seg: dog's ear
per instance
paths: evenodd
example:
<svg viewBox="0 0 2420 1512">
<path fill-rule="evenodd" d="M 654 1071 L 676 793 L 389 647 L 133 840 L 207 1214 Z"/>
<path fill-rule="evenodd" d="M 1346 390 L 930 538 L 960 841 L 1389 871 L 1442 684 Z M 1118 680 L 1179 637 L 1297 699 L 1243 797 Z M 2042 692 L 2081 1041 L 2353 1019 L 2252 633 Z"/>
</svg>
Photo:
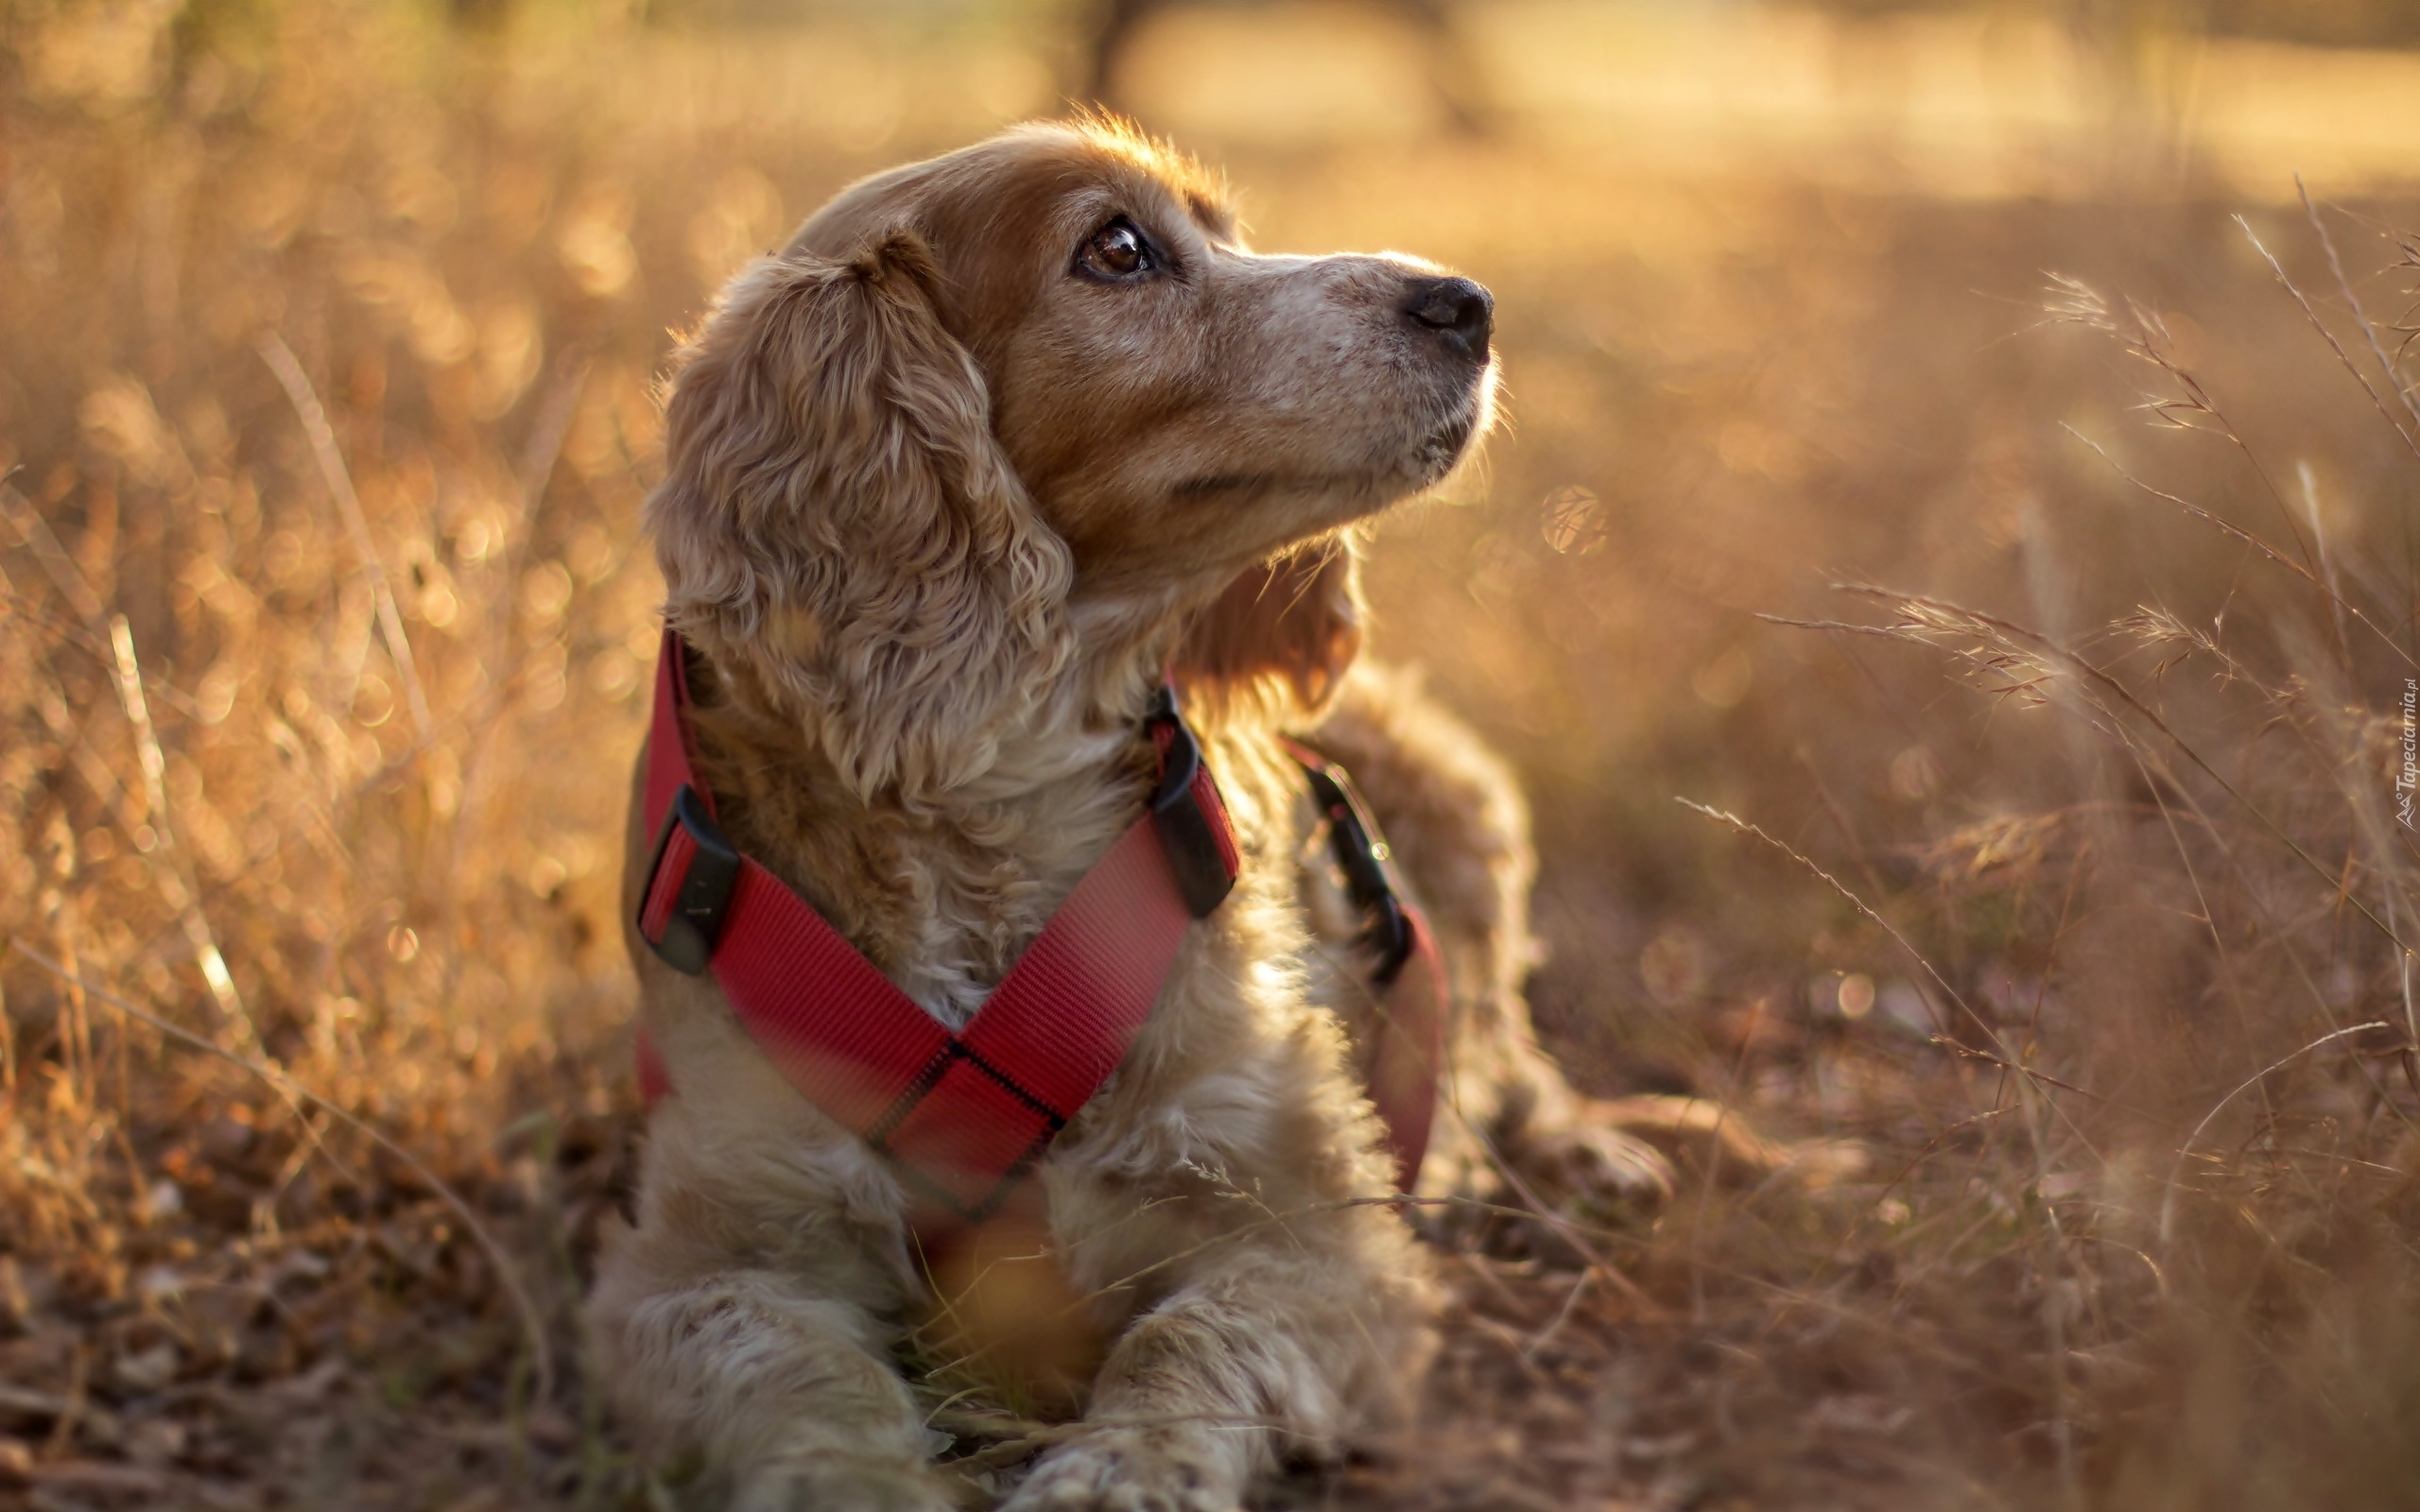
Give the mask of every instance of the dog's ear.
<svg viewBox="0 0 2420 1512">
<path fill-rule="evenodd" d="M 1364 608 L 1360 592 L 1358 552 L 1352 536 L 1340 532 L 1247 570 L 1189 624 L 1176 664 L 1188 695 L 1204 687 L 1214 696 L 1271 702 L 1298 722 L 1317 718 L 1332 701 L 1361 645 Z"/>
<path fill-rule="evenodd" d="M 988 392 L 977 366 L 933 313 L 939 271 L 921 239 L 898 230 L 844 261 L 801 254 L 763 259 L 734 279 L 683 354 L 667 404 L 666 474 L 647 503 L 675 627 L 718 663 L 752 677 L 865 797 L 887 787 L 910 797 L 962 783 L 993 764 L 999 735 L 1069 654 L 1064 602 L 1073 571 L 1067 547 L 1041 520 L 990 431 Z"/>
</svg>

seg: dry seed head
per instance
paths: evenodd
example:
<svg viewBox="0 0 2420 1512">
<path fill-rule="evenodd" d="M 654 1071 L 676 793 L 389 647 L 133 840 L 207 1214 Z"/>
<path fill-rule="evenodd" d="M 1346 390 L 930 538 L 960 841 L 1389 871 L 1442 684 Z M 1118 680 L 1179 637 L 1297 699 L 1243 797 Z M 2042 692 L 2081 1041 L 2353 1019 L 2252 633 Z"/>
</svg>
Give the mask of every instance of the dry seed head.
<svg viewBox="0 0 2420 1512">
<path fill-rule="evenodd" d="M 1968 665 L 1999 680 L 1987 691 L 2033 705 L 2048 702 L 2047 688 L 2060 670 L 2035 649 L 2011 635 L 2006 627 L 1988 617 L 1945 602 L 1863 586 L 1841 585 L 1842 591 L 1883 606 L 1895 616 L 1885 633 L 1948 652 Z"/>
<path fill-rule="evenodd" d="M 2050 298 L 2045 308 L 2054 321 L 2080 325 L 2115 337 L 2125 352 L 2160 370 L 2173 386 L 2174 392 L 2144 391 L 2142 406 L 2167 425 L 2177 429 L 2206 429 L 2228 435 L 2228 428 L 2203 387 L 2174 356 L 2175 340 L 2160 313 L 2127 296 L 2120 311 L 2105 297 L 2078 279 L 2055 273 L 2050 275 Z"/>
<path fill-rule="evenodd" d="M 1989 873 L 2015 868 L 2030 872 L 2046 861 L 2050 844 L 2063 829 L 2066 814 L 2055 811 L 2042 814 L 1996 816 L 1962 828 L 1927 846 L 1917 854 L 1924 870 L 1942 881 L 1971 881 Z"/>
<path fill-rule="evenodd" d="M 2221 662 L 2220 680 L 2231 680 L 2238 671 L 2232 659 L 2220 647 L 2214 636 L 2189 625 L 2169 610 L 2151 605 L 2138 605 L 2135 612 L 2112 623 L 2112 632 L 2164 652 L 2150 674 L 2155 681 L 2198 651 Z"/>
<path fill-rule="evenodd" d="M 2415 302 L 2410 304 L 2396 320 L 2386 327 L 2402 337 L 2395 348 L 2395 359 L 2399 364 L 2415 341 L 2420 341 L 2420 281 L 2404 285 L 2403 293 Z M 2420 273 L 2420 234 L 2402 232 L 2394 238 L 2398 259 L 2390 266 Z M 2400 384 L 2408 394 L 2420 386 L 2420 381 Z"/>
<path fill-rule="evenodd" d="M 2169 610 L 2148 605 L 2138 605 L 2135 612 L 2113 623 L 2113 629 L 2148 645 L 2184 646 L 2192 649 L 2211 649 L 2208 637 L 2187 626 Z"/>
<path fill-rule="evenodd" d="M 2356 707 L 2345 711 L 2347 738 L 2346 765 L 2360 774 L 2364 784 L 2380 782 L 2391 791 L 2403 773 L 2405 726 L 2402 714 Z"/>
<path fill-rule="evenodd" d="M 2069 275 L 2050 271 L 2045 312 L 2056 322 L 2075 324 L 2112 335 L 2119 334 L 2106 299 L 2088 284 Z"/>
</svg>

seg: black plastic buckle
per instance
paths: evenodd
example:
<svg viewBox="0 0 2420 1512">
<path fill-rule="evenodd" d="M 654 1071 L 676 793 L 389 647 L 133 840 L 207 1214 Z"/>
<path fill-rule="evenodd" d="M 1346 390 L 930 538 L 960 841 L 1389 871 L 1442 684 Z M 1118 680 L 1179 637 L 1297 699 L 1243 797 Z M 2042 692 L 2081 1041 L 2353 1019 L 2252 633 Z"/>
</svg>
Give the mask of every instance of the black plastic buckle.
<svg viewBox="0 0 2420 1512">
<path fill-rule="evenodd" d="M 1348 895 L 1369 920 L 1360 939 L 1377 959 L 1373 980 L 1381 988 L 1392 984 L 1414 951 L 1412 927 L 1401 902 L 1392 866 L 1391 850 L 1342 767 L 1332 765 L 1315 765 L 1304 764 L 1315 801 L 1329 821 L 1332 851 L 1345 880 Z"/>
<path fill-rule="evenodd" d="M 1206 918 L 1219 906 L 1235 885 L 1212 821 L 1193 796 L 1194 784 L 1202 768 L 1200 745 L 1180 713 L 1173 686 L 1161 685 L 1146 721 L 1146 729 L 1166 726 L 1172 733 L 1150 808 L 1188 911 L 1195 919 Z"/>
<path fill-rule="evenodd" d="M 719 831 L 694 787 L 684 783 L 677 790 L 655 845 L 646 886 L 640 893 L 638 933 L 668 965 L 688 975 L 705 973 L 741 868 L 741 856 Z M 672 910 L 660 938 L 647 938 L 645 920 L 675 828 L 686 831 L 694 847 Z"/>
</svg>

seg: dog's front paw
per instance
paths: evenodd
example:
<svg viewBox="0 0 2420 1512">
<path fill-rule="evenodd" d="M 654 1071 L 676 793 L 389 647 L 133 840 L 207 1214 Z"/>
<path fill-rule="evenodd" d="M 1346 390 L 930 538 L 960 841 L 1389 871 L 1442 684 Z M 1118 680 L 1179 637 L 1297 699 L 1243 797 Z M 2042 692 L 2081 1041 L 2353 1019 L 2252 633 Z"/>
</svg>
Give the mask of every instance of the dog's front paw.
<svg viewBox="0 0 2420 1512">
<path fill-rule="evenodd" d="M 787 1457 L 755 1469 L 741 1479 L 729 1504 L 730 1512 L 948 1512 L 959 1504 L 958 1487 L 925 1466 L 898 1458 L 828 1452 Z"/>
<path fill-rule="evenodd" d="M 1451 1247 L 1471 1246 L 1502 1258 L 1539 1259 L 1557 1265 L 1584 1264 L 1598 1258 L 1570 1224 L 1631 1226 L 1651 1223 L 1672 1202 L 1678 1179 L 1671 1162 L 1657 1149 L 1616 1127 L 1595 1122 L 1526 1128 L 1495 1144 L 1468 1188 L 1483 1204 L 1472 1210 L 1450 1206 L 1429 1221 L 1430 1236 Z"/>
<path fill-rule="evenodd" d="M 1168 1435 L 1112 1429 L 1063 1445 L 1043 1460 L 1000 1512 L 1238 1512 L 1243 1488 L 1233 1466 L 1223 1457 Z"/>
<path fill-rule="evenodd" d="M 1821 1188 L 1861 1173 L 1868 1160 L 1862 1147 L 1853 1142 L 1835 1140 L 1780 1142 L 1761 1136 L 1742 1112 L 1708 1098 L 1644 1094 L 1592 1103 L 1591 1115 L 1640 1141 L 1653 1144 L 1692 1177 L 1737 1187 L 1754 1185 L 1778 1177 L 1804 1189 Z"/>
<path fill-rule="evenodd" d="M 1649 1218 L 1660 1212 L 1675 1195 L 1676 1177 L 1672 1162 L 1656 1147 L 1608 1122 L 1592 1120 L 1556 1128 L 1530 1131 L 1508 1156 L 1533 1196 L 1552 1207 L 1577 1206 L 1585 1209 L 1616 1209 L 1629 1217 Z"/>
</svg>

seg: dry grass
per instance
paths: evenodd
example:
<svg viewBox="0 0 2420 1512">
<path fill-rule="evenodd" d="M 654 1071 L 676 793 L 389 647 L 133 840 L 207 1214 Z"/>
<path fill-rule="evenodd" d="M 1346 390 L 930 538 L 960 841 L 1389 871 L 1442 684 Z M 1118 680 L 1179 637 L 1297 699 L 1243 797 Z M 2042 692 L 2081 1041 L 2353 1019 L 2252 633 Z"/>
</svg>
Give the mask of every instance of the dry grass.
<svg viewBox="0 0 2420 1512">
<path fill-rule="evenodd" d="M 1495 141 L 1225 153 L 1270 245 L 1405 245 L 1461 262 L 1498 291 L 1514 423 L 1461 493 L 1388 525 L 1374 576 L 1386 652 L 1421 661 L 1528 774 L 1546 849 L 1539 1012 L 1594 1088 L 1718 1093 L 1775 1130 L 1864 1140 L 1873 1179 L 1812 1195 L 1703 1185 L 1653 1231 L 1598 1235 L 1603 1265 L 1458 1252 L 1456 1324 L 1420 1437 L 1287 1487 L 1288 1504 L 1404 1507 L 2394 1507 L 2420 1482 L 2420 1081 L 2406 942 L 2420 943 L 2420 876 L 2401 802 L 2420 578 L 2412 204 L 2377 197 L 2235 220 L 2207 183 L 2083 176 L 2065 198 L 1955 202 L 1735 171 L 1712 189 L 1511 129 Z M 850 33 L 725 49 L 547 20 L 519 47 L 452 41 L 387 8 L 20 4 L 1 14 L 0 730 L 0 1507 L 641 1505 L 651 1493 L 595 1418 L 571 1311 L 632 1128 L 613 871 L 657 585 L 633 539 L 666 336 L 721 274 L 855 172 L 974 135 L 1032 87 L 1000 35 L 892 44 Z"/>
</svg>

